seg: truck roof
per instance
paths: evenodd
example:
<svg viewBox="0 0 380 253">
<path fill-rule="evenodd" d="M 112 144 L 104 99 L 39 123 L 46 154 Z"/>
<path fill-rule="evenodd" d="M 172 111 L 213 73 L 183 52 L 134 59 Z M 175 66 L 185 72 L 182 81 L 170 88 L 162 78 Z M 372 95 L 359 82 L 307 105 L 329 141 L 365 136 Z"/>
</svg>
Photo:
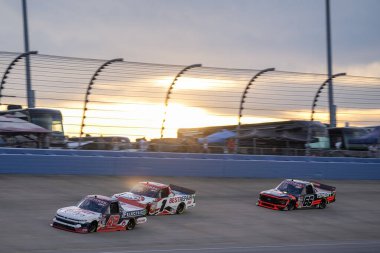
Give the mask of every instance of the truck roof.
<svg viewBox="0 0 380 253">
<path fill-rule="evenodd" d="M 164 188 L 168 187 L 168 185 L 160 183 L 147 181 L 145 182 L 139 182 L 139 184 L 143 184 L 157 188 L 161 189 Z"/>
<path fill-rule="evenodd" d="M 102 195 L 87 195 L 86 198 L 95 198 L 103 200 L 108 202 L 112 202 L 116 200 L 109 197 Z"/>
<path fill-rule="evenodd" d="M 291 181 L 302 184 L 307 185 L 305 184 L 310 184 L 310 182 L 309 181 L 305 181 L 296 179 L 286 179 L 286 181 Z"/>
</svg>

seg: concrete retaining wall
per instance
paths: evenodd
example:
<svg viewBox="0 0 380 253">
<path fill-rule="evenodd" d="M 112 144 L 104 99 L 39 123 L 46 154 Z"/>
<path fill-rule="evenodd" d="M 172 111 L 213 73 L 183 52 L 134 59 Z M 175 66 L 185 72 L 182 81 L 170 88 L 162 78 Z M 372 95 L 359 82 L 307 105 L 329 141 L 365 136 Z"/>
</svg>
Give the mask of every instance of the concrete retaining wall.
<svg viewBox="0 0 380 253">
<path fill-rule="evenodd" d="M 380 179 L 380 159 L 368 158 L 344 158 L 310 157 L 268 156 L 209 154 L 158 153 L 142 152 L 89 151 L 55 150 L 20 149 L 8 149 L 2 148 L 0 152 L 0 173 L 23 174 L 66 174 L 111 175 L 130 175 L 173 176 L 216 177 L 240 177 L 273 178 L 332 179 Z"/>
</svg>

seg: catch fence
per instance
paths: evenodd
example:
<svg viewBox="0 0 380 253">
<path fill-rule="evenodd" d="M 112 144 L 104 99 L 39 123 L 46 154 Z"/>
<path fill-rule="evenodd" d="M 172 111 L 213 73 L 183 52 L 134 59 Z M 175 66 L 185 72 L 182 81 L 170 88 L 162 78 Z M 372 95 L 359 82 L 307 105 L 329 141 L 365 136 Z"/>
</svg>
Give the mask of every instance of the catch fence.
<svg viewBox="0 0 380 253">
<path fill-rule="evenodd" d="M 259 69 L 240 69 L 209 67 L 198 64 L 178 65 L 132 62 L 119 59 L 113 61 L 35 54 L 30 54 L 32 84 L 36 107 L 60 109 L 63 115 L 65 134 L 71 137 L 89 136 L 126 136 L 133 141 L 140 138 L 155 139 L 176 137 L 179 128 L 197 128 L 209 126 L 237 125 L 241 122 L 241 129 L 247 124 L 293 120 L 310 120 L 313 100 L 322 83 L 328 78 L 326 74 L 291 72 L 272 69 L 263 72 Z M 348 74 L 334 79 L 334 101 L 336 106 L 337 126 L 371 126 L 380 125 L 380 78 L 376 77 L 352 76 Z M 8 104 L 18 104 L 27 107 L 27 95 L 25 83 L 25 63 L 22 57 L 5 73 L 11 62 L 18 57 L 21 53 L 0 52 L 0 75 L 3 79 L 0 92 L 0 110 L 5 110 Z M 313 119 L 324 123 L 329 123 L 328 93 L 326 88 L 320 93 Z"/>
</svg>

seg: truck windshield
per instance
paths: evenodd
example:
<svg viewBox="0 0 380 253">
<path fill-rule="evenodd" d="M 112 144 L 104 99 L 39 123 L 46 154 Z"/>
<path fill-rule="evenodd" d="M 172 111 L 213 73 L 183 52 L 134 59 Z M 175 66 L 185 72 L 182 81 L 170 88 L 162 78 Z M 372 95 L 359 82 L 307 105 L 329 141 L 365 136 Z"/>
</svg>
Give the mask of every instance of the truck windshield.
<svg viewBox="0 0 380 253">
<path fill-rule="evenodd" d="M 52 112 L 48 113 L 40 113 L 35 112 L 31 113 L 31 122 L 44 128 L 54 132 L 63 132 L 62 121 L 62 117 L 60 114 Z"/>
<path fill-rule="evenodd" d="M 81 201 L 78 205 L 78 207 L 82 209 L 104 214 L 109 204 L 108 202 L 97 198 L 85 198 L 85 199 Z"/>
<path fill-rule="evenodd" d="M 288 193 L 294 195 L 299 195 L 301 194 L 304 187 L 304 185 L 302 184 L 291 181 L 283 181 L 277 188 L 277 190 Z"/>
<path fill-rule="evenodd" d="M 144 196 L 148 197 L 155 198 L 158 196 L 159 189 L 155 187 L 153 187 L 149 185 L 141 184 L 139 184 L 137 185 L 131 189 L 131 192 L 135 194 Z"/>
</svg>

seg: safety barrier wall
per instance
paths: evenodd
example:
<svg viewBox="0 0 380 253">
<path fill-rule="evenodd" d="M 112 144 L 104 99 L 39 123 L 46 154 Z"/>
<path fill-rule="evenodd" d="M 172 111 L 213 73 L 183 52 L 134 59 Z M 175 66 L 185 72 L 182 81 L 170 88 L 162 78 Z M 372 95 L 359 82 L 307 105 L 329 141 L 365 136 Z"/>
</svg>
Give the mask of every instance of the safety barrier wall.
<svg viewBox="0 0 380 253">
<path fill-rule="evenodd" d="M 19 174 L 63 174 L 98 175 L 157 176 L 183 176 L 206 177 L 244 177 L 267 178 L 292 178 L 315 179 L 380 179 L 380 159 L 372 158 L 352 158 L 306 157 L 276 156 L 260 156 L 225 154 L 203 154 L 169 153 L 133 152 L 99 151 L 48 150 L 28 149 L 11 149 L 1 148 L 0 153 L 0 173 Z"/>
</svg>

